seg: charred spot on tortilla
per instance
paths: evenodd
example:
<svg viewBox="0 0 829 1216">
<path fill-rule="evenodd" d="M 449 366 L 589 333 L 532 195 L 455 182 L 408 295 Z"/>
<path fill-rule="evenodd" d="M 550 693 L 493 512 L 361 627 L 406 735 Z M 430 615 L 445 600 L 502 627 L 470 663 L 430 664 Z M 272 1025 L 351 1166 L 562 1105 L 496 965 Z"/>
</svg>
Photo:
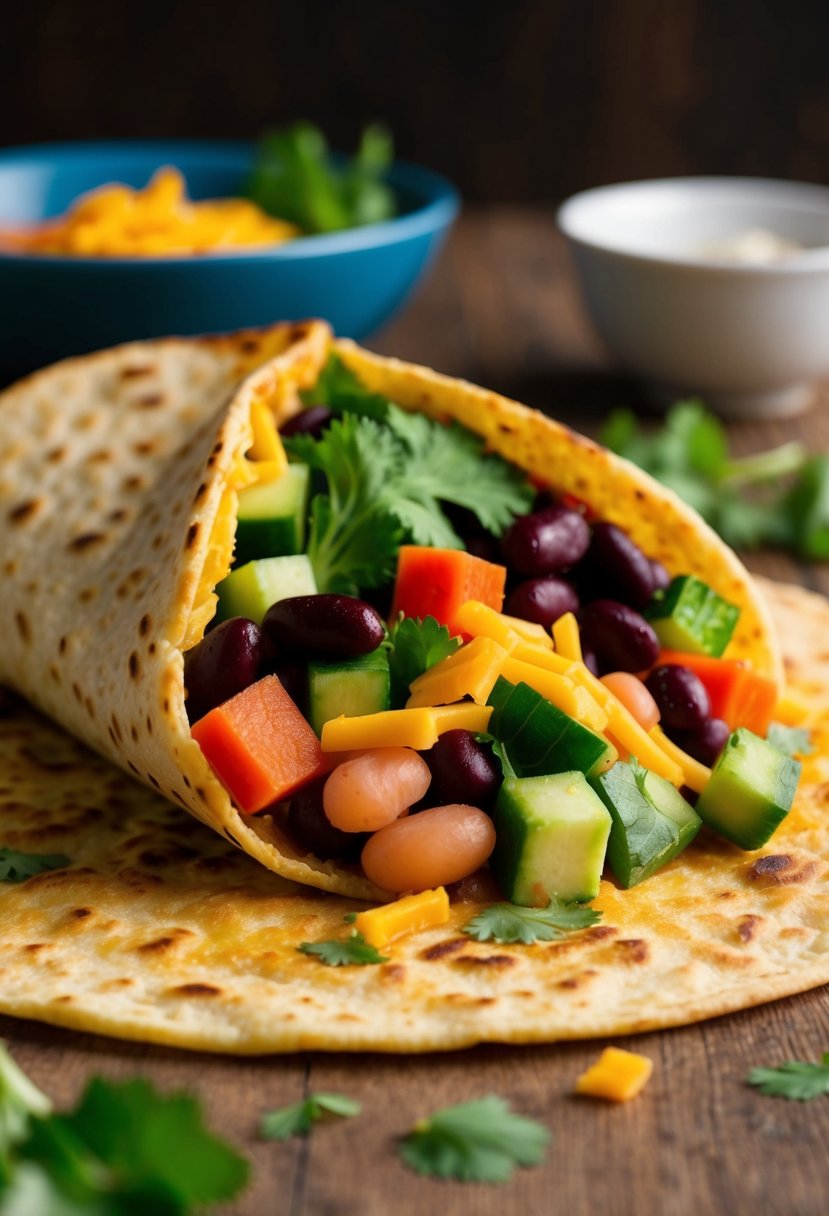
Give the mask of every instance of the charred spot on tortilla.
<svg viewBox="0 0 829 1216">
<path fill-rule="evenodd" d="M 31 643 L 32 637 L 31 627 L 27 616 L 21 611 L 16 611 L 14 618 L 16 627 L 22 641 L 27 645 Z"/>
<path fill-rule="evenodd" d="M 455 964 L 472 966 L 493 967 L 497 969 L 505 969 L 516 965 L 518 960 L 513 956 L 501 954 L 482 956 L 472 955 L 464 955 L 454 960 Z"/>
<path fill-rule="evenodd" d="M 141 665 L 137 652 L 134 651 L 129 654 L 128 667 L 131 679 L 138 680 L 141 675 Z"/>
<path fill-rule="evenodd" d="M 69 552 L 83 553 L 107 540 L 106 534 L 99 532 L 86 532 L 76 537 L 69 542 L 68 547 Z"/>
<path fill-rule="evenodd" d="M 450 956 L 457 953 L 465 947 L 468 943 L 468 938 L 458 938 L 438 943 L 422 951 L 420 957 L 427 961 L 436 961 Z"/>
<path fill-rule="evenodd" d="M 806 883 L 814 877 L 817 872 L 817 863 L 811 859 L 799 859 L 789 854 L 771 854 L 761 857 L 751 864 L 747 871 L 747 877 L 753 881 L 765 881 L 775 885 L 784 886 Z"/>
<path fill-rule="evenodd" d="M 638 964 L 644 964 L 650 959 L 650 948 L 647 942 L 642 939 L 618 939 L 613 945 L 622 951 L 626 961 Z"/>
<path fill-rule="evenodd" d="M 16 526 L 24 524 L 35 518 L 44 506 L 44 501 L 41 499 L 28 499 L 9 510 L 7 517 L 11 525 Z"/>
<path fill-rule="evenodd" d="M 204 983 L 194 982 L 181 985 L 167 990 L 170 995 L 189 997 L 212 997 L 219 996 L 223 993 L 220 988 Z"/>
</svg>

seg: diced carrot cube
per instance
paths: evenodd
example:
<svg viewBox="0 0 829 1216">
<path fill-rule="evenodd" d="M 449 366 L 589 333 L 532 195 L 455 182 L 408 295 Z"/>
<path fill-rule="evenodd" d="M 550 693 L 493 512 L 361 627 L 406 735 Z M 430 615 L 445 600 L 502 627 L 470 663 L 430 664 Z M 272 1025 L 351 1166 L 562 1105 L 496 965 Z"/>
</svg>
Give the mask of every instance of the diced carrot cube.
<svg viewBox="0 0 829 1216">
<path fill-rule="evenodd" d="M 419 546 L 402 546 L 400 550 L 392 613 L 393 621 L 401 612 L 410 617 L 434 617 L 454 634 L 461 633 L 454 618 L 461 606 L 470 600 L 476 600 L 500 612 L 503 603 L 506 575 L 505 567 L 484 560 L 462 550 L 442 549 Z"/>
<path fill-rule="evenodd" d="M 316 735 L 276 676 L 266 676 L 210 712 L 193 725 L 191 733 L 199 744 L 205 756 L 241 811 L 253 814 L 288 796 L 312 779 L 328 771 L 329 766 Z"/>
</svg>

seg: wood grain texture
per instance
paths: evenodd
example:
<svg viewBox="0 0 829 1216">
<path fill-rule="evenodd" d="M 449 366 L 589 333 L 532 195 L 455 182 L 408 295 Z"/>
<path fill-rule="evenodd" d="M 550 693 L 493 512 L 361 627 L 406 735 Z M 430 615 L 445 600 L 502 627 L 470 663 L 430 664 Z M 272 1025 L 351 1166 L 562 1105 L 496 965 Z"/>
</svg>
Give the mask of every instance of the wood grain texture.
<svg viewBox="0 0 829 1216">
<path fill-rule="evenodd" d="M 435 1210 L 443 1216 L 498 1216 L 521 1212 L 560 1212 L 572 1216 L 707 1216 L 708 1212 L 730 1216 L 824 1216 L 829 1209 L 829 1098 L 802 1105 L 763 1097 L 743 1083 L 749 1068 L 793 1058 L 814 1059 L 829 1048 L 829 990 L 824 989 L 761 1008 L 672 1032 L 640 1036 L 624 1044 L 655 1059 L 654 1078 L 638 1101 L 622 1108 L 570 1096 L 575 1078 L 598 1055 L 601 1043 L 522 1048 L 485 1047 L 442 1057 L 324 1056 L 236 1059 L 196 1055 L 107 1040 L 0 1017 L 0 1031 L 32 1078 L 62 1105 L 73 1101 L 91 1072 L 121 1078 L 140 1072 L 164 1088 L 187 1088 L 202 1095 L 212 1125 L 251 1154 L 254 1184 L 225 1216 L 414 1216 Z M 490 385 L 594 432 L 605 410 L 615 404 L 642 404 L 637 386 L 613 371 L 585 324 L 564 251 L 549 212 L 473 211 L 462 221 L 437 271 L 406 316 L 391 325 L 374 345 L 379 349 Z M 492 1092 L 509 1099 L 520 1112 L 544 1121 L 555 1137 L 545 1166 L 520 1172 L 505 1186 L 464 1185 L 417 1178 L 401 1164 L 394 1143 L 425 1113 Z M 319 1126 L 308 1140 L 266 1145 L 256 1139 L 256 1127 L 263 1111 L 296 1101 L 311 1090 L 338 1090 L 364 1102 L 362 1117 Z M 829 391 L 823 391 L 821 406 L 803 418 L 784 423 L 733 427 L 730 432 L 737 450 L 750 451 L 797 435 L 816 448 L 829 449 Z M 763 553 L 749 558 L 755 570 L 829 592 L 827 567 L 802 568 L 784 554 Z"/>
</svg>

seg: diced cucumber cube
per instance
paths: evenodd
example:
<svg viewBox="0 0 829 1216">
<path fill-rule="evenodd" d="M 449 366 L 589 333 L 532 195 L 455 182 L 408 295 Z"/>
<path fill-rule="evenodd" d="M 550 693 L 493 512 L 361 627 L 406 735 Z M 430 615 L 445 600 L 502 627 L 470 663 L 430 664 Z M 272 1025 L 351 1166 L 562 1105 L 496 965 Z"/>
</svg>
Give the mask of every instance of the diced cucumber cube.
<svg viewBox="0 0 829 1216">
<path fill-rule="evenodd" d="M 235 556 L 236 567 L 261 558 L 302 553 L 304 548 L 309 486 L 309 467 L 303 464 L 291 464 L 281 477 L 245 488 L 239 494 Z"/>
<path fill-rule="evenodd" d="M 740 609 L 717 594 L 704 582 L 692 576 L 680 576 L 673 579 L 667 589 L 656 592 L 645 613 L 664 648 L 719 657 L 724 653 L 739 619 Z"/>
<path fill-rule="evenodd" d="M 379 646 L 374 652 L 356 658 L 327 662 L 310 662 L 308 671 L 309 691 L 309 720 L 317 735 L 321 735 L 324 723 L 342 714 L 351 717 L 381 712 L 390 709 L 390 679 L 388 650 Z"/>
<path fill-rule="evenodd" d="M 791 808 L 797 788 L 801 767 L 800 763 L 744 727 L 732 733 L 696 805 L 696 812 L 707 826 L 745 850 L 756 850 L 767 842 Z"/>
<path fill-rule="evenodd" d="M 543 906 L 554 896 L 566 901 L 592 899 L 598 892 L 611 824 L 611 816 L 581 772 L 573 771 L 530 778 L 506 777 L 499 792 L 493 817 L 496 829 L 496 847 L 489 862 L 506 899 L 523 906 Z"/>
<path fill-rule="evenodd" d="M 499 676 L 487 702 L 494 707 L 488 730 L 504 745 L 509 761 L 518 777 L 527 777 L 578 770 L 588 775 L 601 771 L 614 753 L 607 740 L 566 714 L 525 683 L 514 685 Z"/>
<path fill-rule="evenodd" d="M 311 563 L 306 555 L 296 555 L 255 560 L 233 570 L 216 588 L 219 599 L 217 614 L 219 621 L 238 616 L 245 617 L 260 625 L 269 607 L 280 600 L 295 596 L 316 594 L 317 590 Z"/>
<path fill-rule="evenodd" d="M 606 772 L 591 780 L 591 784 L 609 811 L 612 819 L 612 825 L 606 858 L 621 886 L 628 888 L 644 880 L 679 854 L 693 839 L 701 827 L 701 820 L 690 805 L 668 781 L 647 769 L 619 761 Z"/>
</svg>

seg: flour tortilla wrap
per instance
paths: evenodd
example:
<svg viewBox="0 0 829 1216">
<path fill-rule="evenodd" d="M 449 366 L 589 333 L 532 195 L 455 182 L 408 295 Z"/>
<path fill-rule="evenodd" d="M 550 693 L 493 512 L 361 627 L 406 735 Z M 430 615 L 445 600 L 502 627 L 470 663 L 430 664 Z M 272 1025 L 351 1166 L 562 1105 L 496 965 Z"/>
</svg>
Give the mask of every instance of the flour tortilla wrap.
<svg viewBox="0 0 829 1216">
<path fill-rule="evenodd" d="M 0 684 L 7 684 L 93 749 L 198 818 L 283 878 L 352 897 L 388 899 L 352 865 L 310 857 L 291 840 L 277 815 L 242 816 L 191 738 L 184 700 L 182 652 L 199 640 L 215 610 L 214 588 L 231 566 L 237 501 L 252 440 L 251 407 L 264 402 L 280 423 L 299 408 L 298 390 L 313 386 L 332 346 L 326 325 L 312 322 L 216 339 L 137 343 L 58 364 L 23 381 L 0 396 L 0 567 L 5 585 L 0 601 Z M 487 445 L 557 492 L 574 494 L 600 518 L 617 524 L 672 573 L 694 573 L 742 610 L 728 656 L 749 659 L 759 671 L 780 675 L 776 637 L 763 601 L 739 560 L 689 507 L 633 466 L 541 414 L 472 385 L 338 343 L 336 351 L 370 390 L 440 420 L 455 419 L 485 438 Z"/>
<path fill-rule="evenodd" d="M 282 880 L 34 714 L 22 712 L 0 719 L 0 843 L 23 851 L 68 854 L 72 864 L 16 884 L 0 883 L 0 1012 L 78 1029 L 194 1049 L 240 1053 L 322 1050 L 421 1052 L 459 1048 L 483 1041 L 520 1043 L 619 1035 L 675 1026 L 759 1004 L 829 982 L 829 663 L 825 643 L 829 622 L 827 601 L 796 588 L 766 586 L 784 641 L 791 695 L 804 703 L 815 751 L 804 759 L 803 778 L 793 810 L 767 847 L 749 855 L 710 835 L 641 885 L 624 892 L 605 880 L 593 905 L 603 913 L 600 923 L 560 941 L 525 946 L 475 942 L 461 931 L 483 905 L 454 901 L 449 924 L 404 938 L 383 950 L 389 961 L 375 966 L 332 968 L 296 950 L 300 943 L 344 936 L 344 916 L 366 905 Z"/>
</svg>

